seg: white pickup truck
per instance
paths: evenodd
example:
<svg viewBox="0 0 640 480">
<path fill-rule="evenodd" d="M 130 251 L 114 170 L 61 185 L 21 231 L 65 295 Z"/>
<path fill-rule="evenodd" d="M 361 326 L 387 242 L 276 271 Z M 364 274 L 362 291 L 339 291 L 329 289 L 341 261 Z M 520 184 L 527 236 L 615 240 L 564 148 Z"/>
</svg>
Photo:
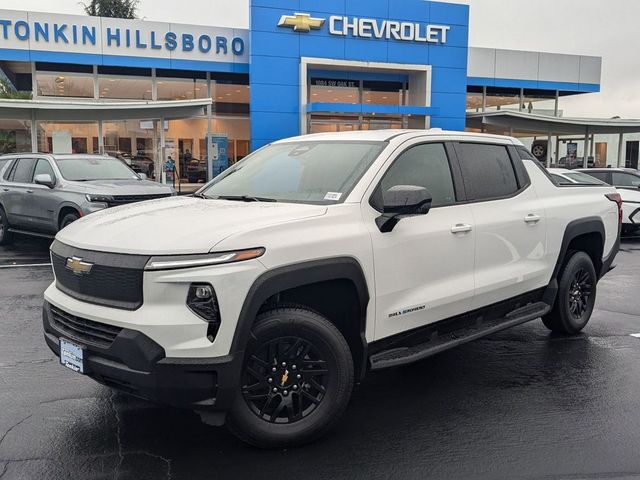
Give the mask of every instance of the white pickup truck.
<svg viewBox="0 0 640 480">
<path fill-rule="evenodd" d="M 590 320 L 599 279 L 608 272 L 618 251 L 621 220 L 620 195 L 609 185 L 557 185 L 518 140 L 505 137 L 432 130 L 428 131 L 377 131 L 313 135 L 283 140 L 262 148 L 214 179 L 193 196 L 150 201 L 106 210 L 85 217 L 59 232 L 50 250 L 56 279 L 45 293 L 44 339 L 64 365 L 109 387 L 141 397 L 198 411 L 205 422 L 218 425 L 225 422 L 242 439 L 256 446 L 283 446 L 313 441 L 335 425 L 348 403 L 354 385 L 370 371 L 409 364 L 464 343 L 537 318 L 555 333 L 578 334 Z"/>
</svg>

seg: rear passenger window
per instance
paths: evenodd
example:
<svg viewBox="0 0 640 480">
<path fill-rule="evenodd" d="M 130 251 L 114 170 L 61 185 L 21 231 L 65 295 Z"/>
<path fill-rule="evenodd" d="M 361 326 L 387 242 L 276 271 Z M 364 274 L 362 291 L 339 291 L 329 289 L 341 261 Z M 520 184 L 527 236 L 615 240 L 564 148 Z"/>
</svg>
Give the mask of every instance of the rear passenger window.
<svg viewBox="0 0 640 480">
<path fill-rule="evenodd" d="M 608 177 L 608 173 L 604 172 L 593 172 L 589 171 L 588 174 L 589 175 L 598 179 L 606 183 L 608 180 L 607 175 Z"/>
<path fill-rule="evenodd" d="M 620 187 L 628 187 L 637 188 L 640 184 L 640 177 L 631 174 L 625 173 L 613 172 L 613 185 Z"/>
<path fill-rule="evenodd" d="M 506 147 L 494 145 L 462 143 L 457 146 L 460 157 L 460 164 L 468 200 L 473 201 L 502 198 L 515 194 L 519 189 L 514 169 Z"/>
<path fill-rule="evenodd" d="M 395 186 L 404 185 L 411 185 L 425 187 L 432 196 L 432 207 L 450 205 L 456 202 L 453 180 L 448 159 L 444 145 L 439 143 L 432 143 L 415 146 L 402 153 L 395 161 L 386 173 L 373 199 L 374 207 L 380 209 L 382 204 L 382 193 Z"/>
<path fill-rule="evenodd" d="M 11 181 L 18 183 L 31 183 L 32 178 L 32 174 L 35 162 L 35 159 L 24 158 L 16 160 L 17 164 L 13 167 L 13 175 Z"/>
</svg>

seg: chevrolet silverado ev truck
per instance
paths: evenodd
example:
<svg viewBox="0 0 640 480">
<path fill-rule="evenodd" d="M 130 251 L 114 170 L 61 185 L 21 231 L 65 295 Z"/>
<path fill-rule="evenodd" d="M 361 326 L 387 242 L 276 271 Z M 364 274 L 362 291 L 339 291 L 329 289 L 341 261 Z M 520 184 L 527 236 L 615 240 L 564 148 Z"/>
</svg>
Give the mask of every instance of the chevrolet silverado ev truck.
<svg viewBox="0 0 640 480">
<path fill-rule="evenodd" d="M 433 130 L 425 131 L 368 131 L 304 136 L 271 143 L 225 171 L 192 196 L 154 200 L 104 210 L 82 218 L 58 233 L 50 251 L 56 281 L 46 290 L 43 317 L 45 340 L 64 366 L 112 388 L 149 400 L 196 410 L 207 424 L 227 424 L 238 437 L 258 447 L 285 446 L 313 441 L 334 426 L 347 406 L 354 385 L 370 371 L 409 364 L 456 346 L 538 318 L 552 331 L 573 336 L 582 330 L 592 316 L 598 280 L 609 271 L 619 246 L 621 207 L 619 193 L 608 185 L 558 185 L 518 140 L 506 137 Z"/>
</svg>

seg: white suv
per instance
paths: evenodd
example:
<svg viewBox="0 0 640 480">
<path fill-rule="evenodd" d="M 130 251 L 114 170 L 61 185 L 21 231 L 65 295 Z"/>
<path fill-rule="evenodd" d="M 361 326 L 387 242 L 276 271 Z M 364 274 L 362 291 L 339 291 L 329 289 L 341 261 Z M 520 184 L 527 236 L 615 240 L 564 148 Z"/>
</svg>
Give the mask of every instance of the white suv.
<svg viewBox="0 0 640 480">
<path fill-rule="evenodd" d="M 44 324 L 46 342 L 66 366 L 111 387 L 140 397 L 197 410 L 208 424 L 227 423 L 238 437 L 257 446 L 282 446 L 312 441 L 333 426 L 347 406 L 353 387 L 368 371 L 408 364 L 469 341 L 540 317 L 552 331 L 575 335 L 586 326 L 594 306 L 597 282 L 610 268 L 619 246 L 620 197 L 611 186 L 557 186 L 530 153 L 514 138 L 432 130 L 428 131 L 378 131 L 312 135 L 277 142 L 257 151 L 210 182 L 194 196 L 151 201 L 102 211 L 81 219 L 60 232 L 50 250 L 56 279 L 45 293 Z"/>
</svg>

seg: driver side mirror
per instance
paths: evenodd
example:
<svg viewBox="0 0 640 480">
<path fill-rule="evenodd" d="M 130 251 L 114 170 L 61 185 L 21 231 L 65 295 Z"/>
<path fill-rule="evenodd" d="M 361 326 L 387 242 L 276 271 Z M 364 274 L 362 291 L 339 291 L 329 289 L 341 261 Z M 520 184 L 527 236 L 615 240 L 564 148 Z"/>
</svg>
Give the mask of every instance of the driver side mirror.
<svg viewBox="0 0 640 480">
<path fill-rule="evenodd" d="M 34 183 L 37 184 L 46 186 L 51 189 L 55 188 L 55 183 L 53 179 L 50 174 L 45 173 L 43 174 L 39 174 L 34 177 Z"/>
<path fill-rule="evenodd" d="M 432 196 L 426 188 L 420 186 L 410 185 L 398 185 L 391 188 L 383 193 L 383 214 L 375 220 L 379 230 L 383 233 L 391 232 L 401 219 L 407 217 L 427 214 L 431 208 L 432 200 Z"/>
</svg>

